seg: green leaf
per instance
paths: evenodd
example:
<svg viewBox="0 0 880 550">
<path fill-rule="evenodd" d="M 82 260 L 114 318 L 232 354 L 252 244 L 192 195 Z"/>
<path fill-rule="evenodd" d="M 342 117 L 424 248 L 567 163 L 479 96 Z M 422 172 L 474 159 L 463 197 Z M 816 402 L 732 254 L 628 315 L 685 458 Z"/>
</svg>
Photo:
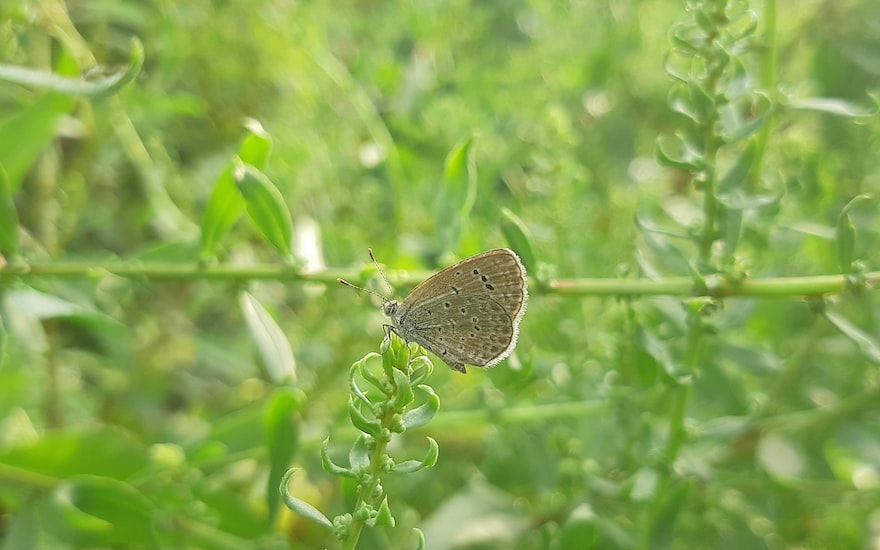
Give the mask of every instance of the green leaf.
<svg viewBox="0 0 880 550">
<path fill-rule="evenodd" d="M 129 484 L 107 477 L 92 475 L 78 475 L 70 478 L 58 486 L 55 492 L 55 501 L 69 528 L 76 534 L 88 533 L 91 540 L 113 545 L 141 543 L 154 537 L 154 507 L 148 499 Z"/>
<path fill-rule="evenodd" d="M 358 479 L 358 474 L 353 469 L 340 467 L 331 461 L 328 451 L 329 443 L 329 437 L 323 441 L 321 450 L 322 466 L 326 472 L 337 476 L 353 479 Z"/>
<path fill-rule="evenodd" d="M 256 119 L 247 119 L 244 125 L 248 132 L 239 148 L 238 157 L 245 163 L 255 167 L 261 170 L 264 169 L 272 150 L 273 142 L 271 136 Z"/>
<path fill-rule="evenodd" d="M 283 477 L 279 488 L 283 501 L 288 508 L 301 516 L 329 529 L 333 528 L 332 522 L 321 512 L 316 508 L 306 502 L 296 498 L 288 492 L 288 483 L 291 477 L 298 471 L 296 468 L 291 468 Z"/>
<path fill-rule="evenodd" d="M 84 474 L 91 474 L 120 479 L 126 479 L 149 466 L 149 460 L 144 445 L 126 432 L 115 428 L 87 429 L 49 432 L 33 443 L 6 449 L 0 453 L 0 463 L 24 469 L 33 475 L 63 478 Z"/>
<path fill-rule="evenodd" d="M 240 304 L 251 336 L 256 345 L 271 380 L 276 384 L 296 381 L 296 363 L 290 344 L 283 331 L 271 316 L 253 296 L 246 292 L 242 292 L 240 296 Z"/>
<path fill-rule="evenodd" d="M 715 114 L 715 107 L 714 102 L 710 96 L 695 82 L 691 80 L 685 85 L 684 83 L 672 87 L 669 94 L 668 103 L 669 107 L 674 111 L 686 116 L 698 124 L 702 124 L 708 121 Z"/>
<path fill-rule="evenodd" d="M 266 435 L 266 442 L 269 453 L 270 470 L 267 482 L 267 505 L 270 518 L 274 518 L 277 513 L 279 505 L 278 494 L 272 489 L 282 483 L 285 470 L 288 466 L 299 441 L 299 423 L 294 418 L 294 413 L 300 409 L 305 401 L 303 394 L 290 388 L 279 388 L 274 393 L 268 404 L 264 417 L 264 427 Z"/>
<path fill-rule="evenodd" d="M 403 411 L 407 405 L 413 401 L 414 395 L 410 381 L 406 373 L 398 369 L 392 369 L 392 375 L 395 382 L 396 390 L 390 405 L 394 411 Z"/>
<path fill-rule="evenodd" d="M 445 159 L 443 184 L 438 197 L 435 210 L 435 232 L 438 237 L 443 251 L 457 250 L 464 224 L 469 216 L 476 198 L 476 170 L 472 147 L 475 139 L 470 137 L 454 146 Z"/>
<path fill-rule="evenodd" d="M 211 194 L 206 205 L 201 224 L 201 248 L 200 257 L 204 260 L 215 257 L 221 241 L 240 217 L 245 208 L 245 202 L 233 179 L 233 163 L 229 164 L 216 180 Z"/>
<path fill-rule="evenodd" d="M 818 112 L 845 118 L 853 118 L 858 119 L 874 117 L 878 111 L 876 104 L 872 110 L 861 107 L 851 102 L 836 98 L 816 97 L 790 101 L 787 105 L 790 109 Z"/>
<path fill-rule="evenodd" d="M 92 81 L 82 78 L 72 78 L 45 71 L 5 64 L 0 64 L 0 80 L 34 88 L 69 95 L 76 95 L 88 97 L 101 97 L 111 95 L 136 78 L 140 72 L 144 62 L 144 49 L 142 43 L 136 38 L 132 38 L 132 48 L 128 67 L 123 71 Z"/>
<path fill-rule="evenodd" d="M 512 212 L 506 208 L 501 209 L 501 230 L 509 247 L 517 253 L 526 269 L 527 273 L 537 274 L 537 265 L 536 260 L 527 231 L 525 224 Z"/>
<path fill-rule="evenodd" d="M 359 407 L 352 397 L 349 397 L 348 408 L 349 417 L 352 423 L 356 428 L 365 433 L 370 435 L 377 436 L 382 432 L 381 424 L 375 419 L 368 419 L 361 411 Z"/>
<path fill-rule="evenodd" d="M 736 104 L 729 104 L 719 108 L 720 122 L 720 133 L 725 143 L 730 144 L 738 143 L 752 135 L 764 125 L 767 115 L 772 114 L 772 102 L 765 94 L 755 94 L 755 102 L 749 109 L 750 114 L 749 118 L 743 118 L 741 114 L 742 105 Z"/>
<path fill-rule="evenodd" d="M 354 469 L 368 466 L 370 461 L 369 454 L 369 449 L 367 448 L 366 441 L 367 436 L 363 433 L 358 435 L 358 436 L 349 453 L 349 459 L 351 467 Z"/>
<path fill-rule="evenodd" d="M 718 189 L 720 193 L 730 192 L 731 190 L 741 188 L 749 174 L 756 159 L 757 155 L 757 142 L 751 141 L 738 156 L 735 163 L 733 164 L 724 176 L 720 179 Z"/>
<path fill-rule="evenodd" d="M 17 211 L 14 203 L 12 190 L 6 172 L 0 164 L 0 268 L 4 262 L 4 257 L 10 258 L 16 255 L 18 251 L 18 220 Z"/>
<path fill-rule="evenodd" d="M 846 319 L 834 313 L 829 312 L 825 309 L 823 316 L 839 330 L 843 334 L 857 345 L 862 355 L 867 359 L 876 365 L 880 365 L 880 344 L 870 335 L 866 333 L 851 323 Z"/>
<path fill-rule="evenodd" d="M 372 520 L 372 525 L 375 526 L 395 527 L 396 523 L 389 506 L 387 496 L 386 496 L 381 503 L 377 511 L 376 515 Z"/>
<path fill-rule="evenodd" d="M 855 245 L 855 227 L 851 220 L 850 213 L 857 206 L 862 203 L 870 201 L 870 196 L 862 194 L 855 197 L 846 204 L 842 209 L 837 221 L 836 234 L 836 240 L 838 248 L 838 254 L 839 266 L 842 273 L 852 273 L 853 269 L 853 260 Z"/>
<path fill-rule="evenodd" d="M 425 456 L 421 461 L 415 460 L 410 460 L 395 464 L 393 472 L 398 473 L 413 473 L 425 468 L 431 467 L 435 465 L 439 456 L 439 448 L 435 440 L 431 437 L 427 437 L 429 444 L 429 448 Z"/>
<path fill-rule="evenodd" d="M 29 106 L 17 109 L 13 115 L 0 123 L 0 168 L 5 170 L 8 180 L 9 194 L 14 196 L 20 188 L 24 177 L 34 164 L 37 158 L 55 139 L 58 126 L 62 118 L 73 108 L 74 100 L 70 96 L 54 93 L 47 93 Z"/>
<path fill-rule="evenodd" d="M 288 260 L 292 259 L 292 237 L 293 225 L 290 213 L 279 190 L 266 176 L 255 167 L 247 164 L 243 164 L 236 168 L 233 173 L 236 183 L 244 198 L 248 215 L 262 235 Z"/>
<path fill-rule="evenodd" d="M 425 537 L 422 531 L 417 528 L 413 528 L 413 532 L 417 535 L 417 546 L 416 550 L 425 550 Z"/>
<path fill-rule="evenodd" d="M 202 218 L 201 257 L 204 260 L 214 257 L 222 239 L 230 230 L 245 209 L 245 201 L 236 185 L 233 170 L 242 162 L 260 169 L 264 168 L 272 149 L 272 139 L 259 122 L 249 118 L 244 125 L 248 132 L 239 147 L 237 158 L 226 167 L 216 180 Z"/>
<path fill-rule="evenodd" d="M 425 385 L 418 385 L 417 388 L 425 397 L 425 402 L 417 408 L 407 411 L 403 416 L 402 420 L 407 429 L 411 429 L 422 426 L 430 422 L 436 415 L 439 410 L 440 404 L 439 396 L 435 392 L 431 386 Z"/>
<path fill-rule="evenodd" d="M 598 536 L 597 515 L 590 505 L 586 503 L 582 503 L 571 511 L 560 529 L 560 539 L 562 548 L 588 548 L 597 547 Z"/>
<path fill-rule="evenodd" d="M 657 162 L 663 166 L 680 169 L 689 172 L 698 172 L 704 169 L 705 165 L 705 160 L 701 151 L 681 136 L 660 136 L 657 140 L 657 147 L 655 151 Z"/>
</svg>

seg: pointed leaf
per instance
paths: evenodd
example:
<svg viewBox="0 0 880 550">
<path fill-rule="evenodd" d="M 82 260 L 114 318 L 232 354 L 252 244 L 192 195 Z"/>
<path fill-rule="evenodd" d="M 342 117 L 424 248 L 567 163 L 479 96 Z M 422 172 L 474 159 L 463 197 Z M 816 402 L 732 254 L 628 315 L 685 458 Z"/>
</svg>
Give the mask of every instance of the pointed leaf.
<svg viewBox="0 0 880 550">
<path fill-rule="evenodd" d="M 256 345 L 271 380 L 275 383 L 291 382 L 296 380 L 296 365 L 293 353 L 285 334 L 272 317 L 253 296 L 243 291 L 240 296 L 240 303 L 250 334 Z"/>
<path fill-rule="evenodd" d="M 857 345 L 863 356 L 873 363 L 880 365 L 880 343 L 870 335 L 866 333 L 851 323 L 846 319 L 836 314 L 826 311 L 823 314 L 825 318 L 835 326 L 843 334 Z"/>
<path fill-rule="evenodd" d="M 736 161 L 721 179 L 719 183 L 719 193 L 724 193 L 736 188 L 741 188 L 743 183 L 748 176 L 757 157 L 757 144 L 752 140 L 739 155 Z"/>
<path fill-rule="evenodd" d="M 292 219 L 289 211 L 279 190 L 265 175 L 252 165 L 243 164 L 233 171 L 233 176 L 240 191 L 245 201 L 245 205 L 248 215 L 262 235 L 287 259 L 291 259 L 292 249 Z"/>
<path fill-rule="evenodd" d="M 537 269 L 536 260 L 527 231 L 525 224 L 512 212 L 504 207 L 501 212 L 501 230 L 509 247 L 517 253 L 526 269 L 527 273 L 537 274 Z"/>
<path fill-rule="evenodd" d="M 443 251 L 457 250 L 463 226 L 469 216 L 476 197 L 476 169 L 472 149 L 474 138 L 470 137 L 454 146 L 447 156 L 444 167 L 443 183 L 435 207 L 435 232 L 438 236 Z"/>
<path fill-rule="evenodd" d="M 439 448 L 435 440 L 431 437 L 427 437 L 429 444 L 429 448 L 425 456 L 421 461 L 415 460 L 410 460 L 399 463 L 394 466 L 393 472 L 398 473 L 412 473 L 422 469 L 431 467 L 435 465 L 439 456 Z"/>
<path fill-rule="evenodd" d="M 46 71 L 5 64 L 0 64 L 0 81 L 6 81 L 33 88 L 70 95 L 77 95 L 89 97 L 101 97 L 111 95 L 136 78 L 142 68 L 144 60 L 144 49 L 142 44 L 137 38 L 133 38 L 129 66 L 124 70 L 96 80 L 91 81 L 81 77 L 73 78 Z"/>
<path fill-rule="evenodd" d="M 324 440 L 321 448 L 322 466 L 326 472 L 340 477 L 344 477 L 353 479 L 357 479 L 358 475 L 351 469 L 338 466 L 330 459 L 328 451 L 329 443 L 329 437 Z"/>
<path fill-rule="evenodd" d="M 855 197 L 846 204 L 842 209 L 838 219 L 836 231 L 836 238 L 838 249 L 838 256 L 840 268 L 842 273 L 851 273 L 853 268 L 853 260 L 855 245 L 855 227 L 851 220 L 850 213 L 852 209 L 856 207 L 861 203 L 869 201 L 870 196 L 862 194 Z"/>
<path fill-rule="evenodd" d="M 116 479 L 94 475 L 80 475 L 69 478 L 55 490 L 55 501 L 68 524 L 75 531 L 87 531 L 103 545 L 122 545 L 139 543 L 154 538 L 153 526 L 155 507 L 145 496 L 130 485 Z"/>
<path fill-rule="evenodd" d="M 414 528 L 413 530 L 417 537 L 417 546 L 416 550 L 425 550 L 425 537 L 422 531 L 418 528 Z"/>
<path fill-rule="evenodd" d="M 299 423 L 294 420 L 294 413 L 300 409 L 305 400 L 301 393 L 289 388 L 279 388 L 272 397 L 266 409 L 263 422 L 266 435 L 266 444 L 269 450 L 270 468 L 267 484 L 266 498 L 270 518 L 275 518 L 279 503 L 278 494 L 272 489 L 280 484 L 286 470 L 295 452 L 299 439 Z"/>
<path fill-rule="evenodd" d="M 0 162 L 0 268 L 2 268 L 3 257 L 10 258 L 18 253 L 18 220 L 17 211 L 14 203 L 12 190 L 8 180 L 6 172 Z"/>
<path fill-rule="evenodd" d="M 204 260 L 214 257 L 222 240 L 240 217 L 245 208 L 245 202 L 235 183 L 233 176 L 233 164 L 229 164 L 216 180 L 210 197 L 206 205 L 201 224 L 201 248 L 200 257 Z"/>
<path fill-rule="evenodd" d="M 382 432 L 381 424 L 376 419 L 369 419 L 361 412 L 360 408 L 353 399 L 349 396 L 348 407 L 349 417 L 352 423 L 356 428 L 365 433 L 370 435 L 377 436 Z"/>
<path fill-rule="evenodd" d="M 391 405 L 393 411 L 403 411 L 407 405 L 413 401 L 414 395 L 410 381 L 407 374 L 397 369 L 392 370 L 396 388 Z"/>
<path fill-rule="evenodd" d="M 355 469 L 368 466 L 370 461 L 369 450 L 366 444 L 366 440 L 367 436 L 364 434 L 359 434 L 349 453 L 349 459 L 352 469 Z"/>
<path fill-rule="evenodd" d="M 288 483 L 290 478 L 296 473 L 297 469 L 292 467 L 283 477 L 279 489 L 284 502 L 287 507 L 301 516 L 329 529 L 333 528 L 332 522 L 321 512 L 316 508 L 306 502 L 292 496 L 288 491 Z"/>
<path fill-rule="evenodd" d="M 439 410 L 440 404 L 439 396 L 435 392 L 431 386 L 425 385 L 420 385 L 416 387 L 425 397 L 425 402 L 417 408 L 407 411 L 403 416 L 402 422 L 407 429 L 413 429 L 424 425 L 430 422 L 436 415 Z"/>
<path fill-rule="evenodd" d="M 256 119 L 246 119 L 244 126 L 249 131 L 239 148 L 238 157 L 245 163 L 253 166 L 261 170 L 264 169 L 273 147 L 273 142 L 271 136 Z"/>
<path fill-rule="evenodd" d="M 876 106 L 872 109 L 867 109 L 859 106 L 851 102 L 836 98 L 816 97 L 790 101 L 788 105 L 792 109 L 813 111 L 828 114 L 845 118 L 867 118 L 872 117 L 877 114 L 878 110 Z"/>
<path fill-rule="evenodd" d="M 393 527 L 397 524 L 389 508 L 387 496 L 386 496 L 381 503 L 377 511 L 376 515 L 371 521 L 373 526 L 380 526 Z"/>
</svg>

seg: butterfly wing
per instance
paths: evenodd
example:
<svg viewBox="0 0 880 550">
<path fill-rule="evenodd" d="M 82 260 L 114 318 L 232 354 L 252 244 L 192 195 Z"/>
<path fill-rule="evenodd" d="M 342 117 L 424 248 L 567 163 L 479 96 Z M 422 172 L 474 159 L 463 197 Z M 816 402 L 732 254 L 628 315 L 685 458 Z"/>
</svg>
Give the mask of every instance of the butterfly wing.
<svg viewBox="0 0 880 550">
<path fill-rule="evenodd" d="M 422 282 L 407 296 L 392 319 L 403 337 L 415 341 L 440 357 L 454 369 L 465 372 L 465 364 L 483 367 L 493 366 L 508 356 L 516 345 L 520 321 L 527 307 L 527 281 L 525 270 L 516 254 L 508 249 L 495 249 L 466 259 L 443 270 Z"/>
</svg>

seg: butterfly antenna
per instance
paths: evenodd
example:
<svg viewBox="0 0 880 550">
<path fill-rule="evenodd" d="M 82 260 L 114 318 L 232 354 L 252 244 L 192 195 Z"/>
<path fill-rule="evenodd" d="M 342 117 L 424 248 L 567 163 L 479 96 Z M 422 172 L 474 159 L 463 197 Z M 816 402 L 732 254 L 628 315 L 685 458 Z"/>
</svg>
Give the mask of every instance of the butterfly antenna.
<svg viewBox="0 0 880 550">
<path fill-rule="evenodd" d="M 337 282 L 353 288 L 357 290 L 366 292 L 374 295 L 380 298 L 385 302 L 389 301 L 387 297 L 375 291 L 362 287 L 353 284 L 341 278 L 336 278 Z"/>
<path fill-rule="evenodd" d="M 383 279 L 391 294 L 393 295 L 393 288 L 390 284 L 382 269 L 376 260 L 373 253 L 372 249 L 368 247 L 369 256 L 370 254 L 371 259 L 377 268 L 378 271 Z"/>
<path fill-rule="evenodd" d="M 353 288 L 362 291 L 372 294 L 380 298 L 385 302 L 389 301 L 389 298 L 373 290 L 355 285 L 341 278 L 337 278 L 337 282 Z M 368 249 L 371 258 L 385 283 L 393 293 L 393 291 L 384 273 L 373 255 L 372 249 Z"/>
</svg>

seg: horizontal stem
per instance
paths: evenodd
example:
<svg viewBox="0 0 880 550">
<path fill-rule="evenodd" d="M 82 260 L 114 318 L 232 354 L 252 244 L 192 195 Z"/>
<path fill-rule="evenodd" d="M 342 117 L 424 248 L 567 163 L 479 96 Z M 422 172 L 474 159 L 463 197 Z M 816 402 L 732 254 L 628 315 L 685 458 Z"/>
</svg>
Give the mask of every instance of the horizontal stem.
<svg viewBox="0 0 880 550">
<path fill-rule="evenodd" d="M 337 269 L 305 272 L 294 266 L 279 264 L 256 264 L 240 265 L 222 264 L 206 265 L 195 263 L 120 261 L 97 263 L 74 261 L 52 262 L 8 265 L 0 270 L 0 284 L 17 279 L 42 278 L 101 278 L 110 276 L 157 281 L 185 281 L 200 280 L 225 281 L 270 280 L 285 282 L 296 281 L 336 284 L 337 277 L 359 281 L 365 272 L 359 269 Z M 654 280 L 648 279 L 559 279 L 545 282 L 539 281 L 530 286 L 530 292 L 537 294 L 596 296 L 655 296 L 660 295 L 729 297 L 738 296 L 774 298 L 785 298 L 822 295 L 841 292 L 851 284 L 852 278 L 843 274 L 799 277 L 759 278 L 736 280 L 719 277 L 708 279 L 702 286 L 689 277 L 672 277 Z M 413 285 L 430 276 L 431 272 L 390 272 L 386 273 L 392 283 L 404 286 Z M 870 290 L 880 285 L 880 272 L 871 272 L 860 276 Z"/>
</svg>

